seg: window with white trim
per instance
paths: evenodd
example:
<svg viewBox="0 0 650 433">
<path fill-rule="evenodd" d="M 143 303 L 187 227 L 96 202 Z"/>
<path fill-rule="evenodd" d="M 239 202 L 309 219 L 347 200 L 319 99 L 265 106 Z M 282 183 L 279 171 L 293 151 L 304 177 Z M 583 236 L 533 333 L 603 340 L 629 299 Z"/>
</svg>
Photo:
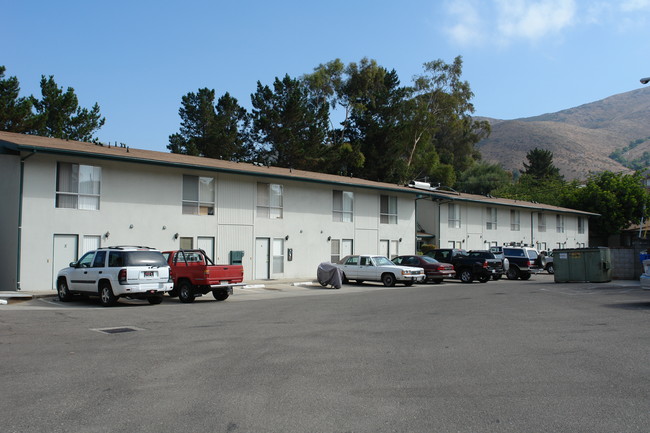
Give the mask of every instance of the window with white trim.
<svg viewBox="0 0 650 433">
<path fill-rule="evenodd" d="M 214 215 L 215 204 L 215 180 L 211 177 L 204 177 L 189 175 L 183 175 L 183 186 L 182 209 L 182 214 L 193 215 Z"/>
<path fill-rule="evenodd" d="M 556 232 L 559 233 L 564 233 L 565 229 L 564 215 L 556 215 Z"/>
<path fill-rule="evenodd" d="M 539 214 L 538 212 L 538 232 L 546 232 L 546 216 L 545 214 L 540 212 Z"/>
<path fill-rule="evenodd" d="M 272 273 L 276 274 L 280 274 L 284 272 L 284 239 L 280 238 L 275 238 L 277 239 L 273 239 L 272 250 L 273 257 L 272 258 Z"/>
<path fill-rule="evenodd" d="M 338 222 L 353 222 L 353 208 L 354 196 L 353 192 L 337 190 L 333 190 L 333 221 Z"/>
<path fill-rule="evenodd" d="M 487 210 L 487 214 L 486 229 L 489 230 L 496 230 L 497 228 L 497 209 L 493 207 L 488 207 Z"/>
<path fill-rule="evenodd" d="M 397 224 L 397 197 L 392 196 L 380 195 L 380 223 L 385 224 Z"/>
<path fill-rule="evenodd" d="M 448 228 L 461 228 L 461 222 L 460 207 L 458 204 L 450 203 L 448 205 Z"/>
<path fill-rule="evenodd" d="M 579 216 L 578 219 L 578 233 L 580 234 L 584 234 L 585 232 L 585 222 L 583 217 Z"/>
<path fill-rule="evenodd" d="M 56 187 L 56 193 L 55 208 L 64 208 L 90 210 L 99 210 L 100 206 L 101 176 L 101 167 L 69 163 L 57 162 Z"/>
<path fill-rule="evenodd" d="M 263 183 L 257 183 L 257 216 L 261 218 L 274 219 L 283 219 L 283 185 Z"/>
<path fill-rule="evenodd" d="M 510 210 L 510 221 L 511 231 L 520 231 L 520 211 L 518 210 Z"/>
</svg>

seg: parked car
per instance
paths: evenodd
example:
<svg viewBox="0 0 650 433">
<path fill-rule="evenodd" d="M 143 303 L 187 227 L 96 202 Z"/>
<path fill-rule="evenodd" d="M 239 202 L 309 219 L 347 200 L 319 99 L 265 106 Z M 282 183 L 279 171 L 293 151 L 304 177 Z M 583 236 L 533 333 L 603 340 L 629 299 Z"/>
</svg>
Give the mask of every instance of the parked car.
<svg viewBox="0 0 650 433">
<path fill-rule="evenodd" d="M 213 263 L 204 250 L 194 249 L 192 250 L 184 250 L 164 251 L 163 255 L 171 269 L 171 273 L 175 288 L 168 294 L 173 297 L 178 296 L 181 302 L 190 303 L 194 301 L 196 297 L 212 292 L 214 298 L 218 301 L 226 300 L 233 292 L 233 287 L 243 286 L 243 265 L 218 265 Z"/>
<path fill-rule="evenodd" d="M 444 278 L 454 278 L 456 273 L 452 264 L 448 263 L 443 263 L 431 257 L 422 255 L 406 255 L 396 257 L 391 261 L 399 266 L 418 267 L 423 268 L 425 273 L 426 277 L 424 282 L 432 282 L 438 284 L 442 282 Z"/>
<path fill-rule="evenodd" d="M 68 267 L 59 271 L 57 277 L 57 294 L 61 301 L 68 301 L 76 294 L 99 296 L 102 306 L 109 306 L 115 304 L 120 297 L 126 297 L 134 299 L 147 299 L 150 304 L 158 304 L 162 302 L 164 293 L 172 290 L 173 286 L 170 273 L 170 269 L 161 252 L 153 248 L 134 246 L 116 246 L 101 248 L 88 252 Z"/>
<path fill-rule="evenodd" d="M 492 277 L 492 273 L 488 268 L 488 263 L 486 259 L 477 257 L 469 257 L 467 251 L 460 249 L 436 249 L 428 252 L 427 255 L 439 261 L 452 264 L 456 272 L 456 276 L 464 283 L 470 283 L 476 279 L 483 283 L 488 282 Z"/>
<path fill-rule="evenodd" d="M 545 257 L 546 264 L 544 268 L 549 274 L 554 274 L 553 251 L 548 252 L 542 251 L 539 253 Z"/>
<path fill-rule="evenodd" d="M 386 286 L 393 286 L 398 282 L 410 286 L 415 282 L 423 282 L 426 278 L 423 268 L 402 266 L 396 265 L 384 256 L 374 255 L 350 255 L 345 257 L 335 265 L 343 271 L 344 283 L 354 279 L 358 284 L 367 281 L 377 281 L 381 282 Z"/>
<path fill-rule="evenodd" d="M 531 275 L 539 273 L 543 271 L 546 264 L 545 257 L 539 254 L 535 248 L 529 247 L 504 246 L 502 247 L 491 247 L 489 251 L 498 251 L 502 252 L 509 262 L 509 268 L 506 273 L 507 278 L 511 280 L 515 280 L 519 278 L 526 280 L 530 279 Z"/>
<path fill-rule="evenodd" d="M 487 263 L 487 267 L 491 274 L 493 280 L 498 280 L 503 276 L 504 272 L 504 266 L 503 259 L 499 258 L 493 253 L 487 250 L 471 250 L 468 252 L 468 256 L 474 258 L 481 258 L 486 259 Z"/>
</svg>

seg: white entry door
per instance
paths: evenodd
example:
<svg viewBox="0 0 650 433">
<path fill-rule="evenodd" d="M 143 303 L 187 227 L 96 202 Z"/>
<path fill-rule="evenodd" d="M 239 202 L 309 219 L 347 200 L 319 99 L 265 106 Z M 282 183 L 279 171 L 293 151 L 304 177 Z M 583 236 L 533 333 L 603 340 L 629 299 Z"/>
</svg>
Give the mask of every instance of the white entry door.
<svg viewBox="0 0 650 433">
<path fill-rule="evenodd" d="M 270 249 L 270 238 L 256 238 L 255 261 L 255 279 L 269 279 Z"/>
<path fill-rule="evenodd" d="M 51 287 L 56 291 L 56 277 L 59 271 L 64 268 L 70 266 L 68 264 L 78 259 L 78 235 L 59 235 L 55 234 L 54 237 L 53 259 Z"/>
</svg>

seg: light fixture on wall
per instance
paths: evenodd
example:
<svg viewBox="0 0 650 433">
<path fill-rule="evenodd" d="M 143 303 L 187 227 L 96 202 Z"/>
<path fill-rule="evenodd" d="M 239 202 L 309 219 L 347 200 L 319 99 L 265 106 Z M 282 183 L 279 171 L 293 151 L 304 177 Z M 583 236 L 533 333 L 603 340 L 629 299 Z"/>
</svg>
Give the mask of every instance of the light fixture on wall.
<svg viewBox="0 0 650 433">
<path fill-rule="evenodd" d="M 133 229 L 134 227 L 134 225 L 132 224 L 130 224 L 129 229 Z"/>
<path fill-rule="evenodd" d="M 166 226 L 162 226 L 162 230 L 166 230 L 168 228 Z"/>
<path fill-rule="evenodd" d="M 175 233 L 173 237 L 175 241 L 177 238 L 178 240 L 179 234 L 179 233 Z"/>
<path fill-rule="evenodd" d="M 285 237 L 285 241 L 286 239 L 288 242 L 289 238 L 289 235 L 286 235 Z"/>
<path fill-rule="evenodd" d="M 105 238 L 108 239 L 110 235 L 110 233 L 108 230 L 104 235 Z"/>
<path fill-rule="evenodd" d="M 331 241 L 332 237 L 331 239 L 331 236 L 328 236 L 327 239 L 328 242 Z"/>
<path fill-rule="evenodd" d="M 402 238 L 399 238 L 399 242 L 401 243 L 402 242 Z"/>
</svg>

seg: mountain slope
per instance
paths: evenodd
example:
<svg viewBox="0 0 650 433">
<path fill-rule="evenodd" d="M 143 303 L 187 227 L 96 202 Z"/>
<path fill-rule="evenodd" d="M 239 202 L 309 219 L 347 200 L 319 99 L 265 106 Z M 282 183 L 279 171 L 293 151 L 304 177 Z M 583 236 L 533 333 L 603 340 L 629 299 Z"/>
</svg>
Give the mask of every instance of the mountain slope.
<svg viewBox="0 0 650 433">
<path fill-rule="evenodd" d="M 646 140 L 650 135 L 650 88 L 642 88 L 569 109 L 533 117 L 509 120 L 488 119 L 493 127 L 490 137 L 477 143 L 484 160 L 501 164 L 506 170 L 522 170 L 528 152 L 536 147 L 552 151 L 554 155 L 554 163 L 566 179 L 585 179 L 590 172 L 615 171 L 627 171 L 626 167 L 608 157 L 613 151 L 627 147 L 632 141 L 643 140 L 639 145 L 625 154 L 628 159 L 632 159 L 650 150 L 650 140 Z"/>
</svg>

